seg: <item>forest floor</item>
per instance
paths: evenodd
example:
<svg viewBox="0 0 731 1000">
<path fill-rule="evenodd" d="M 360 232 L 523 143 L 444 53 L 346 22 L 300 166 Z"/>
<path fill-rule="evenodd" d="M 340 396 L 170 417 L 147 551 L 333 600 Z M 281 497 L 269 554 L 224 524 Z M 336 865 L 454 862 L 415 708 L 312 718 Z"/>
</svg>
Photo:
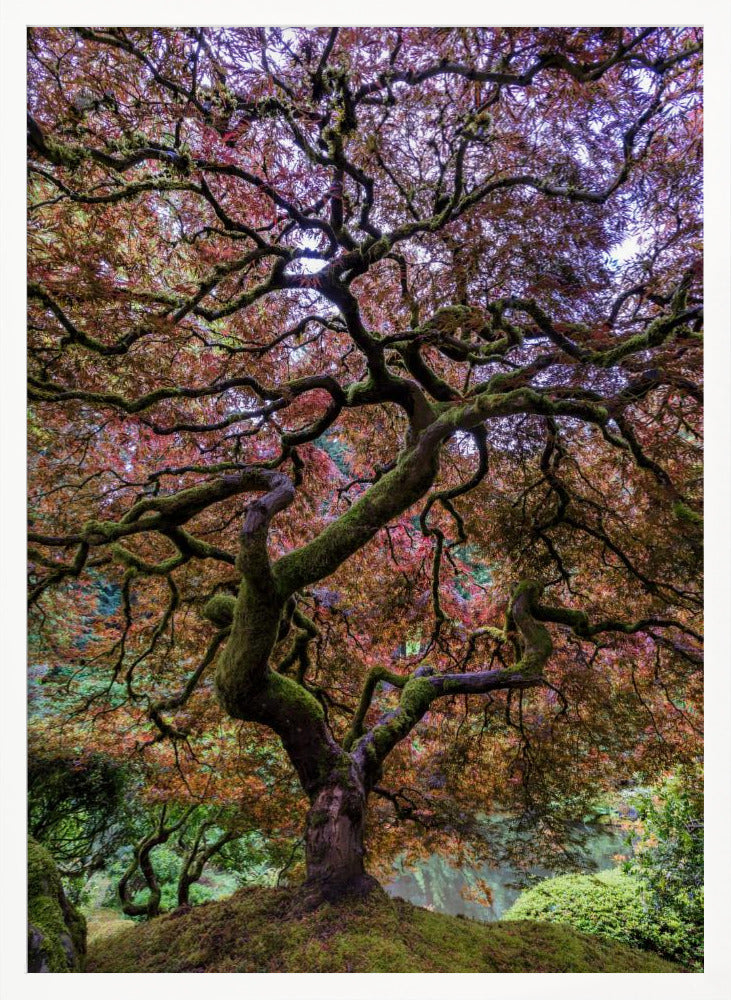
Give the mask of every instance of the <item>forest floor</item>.
<svg viewBox="0 0 731 1000">
<path fill-rule="evenodd" d="M 652 954 L 636 950 L 604 938 L 583 934 L 561 925 L 530 922 L 483 923 L 428 911 L 377 891 L 365 899 L 323 905 L 315 911 L 303 912 L 300 893 L 295 889 L 244 888 L 227 899 L 175 911 L 145 923 L 90 936 L 86 971 L 96 973 L 247 972 L 487 972 L 507 973 L 584 972 L 610 973 L 686 971 Z"/>
</svg>

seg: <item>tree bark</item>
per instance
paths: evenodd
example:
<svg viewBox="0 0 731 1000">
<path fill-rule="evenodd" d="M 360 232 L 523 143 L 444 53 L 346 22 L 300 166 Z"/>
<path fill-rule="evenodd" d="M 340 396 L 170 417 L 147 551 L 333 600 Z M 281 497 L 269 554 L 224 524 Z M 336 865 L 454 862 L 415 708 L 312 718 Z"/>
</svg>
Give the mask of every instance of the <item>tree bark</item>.
<svg viewBox="0 0 731 1000">
<path fill-rule="evenodd" d="M 329 780 L 313 796 L 307 819 L 305 845 L 306 867 L 305 891 L 317 900 L 334 901 L 346 895 L 365 895 L 379 886 L 376 880 L 365 872 L 363 839 L 366 803 L 366 793 L 360 776 L 352 768 L 349 775 Z"/>
</svg>

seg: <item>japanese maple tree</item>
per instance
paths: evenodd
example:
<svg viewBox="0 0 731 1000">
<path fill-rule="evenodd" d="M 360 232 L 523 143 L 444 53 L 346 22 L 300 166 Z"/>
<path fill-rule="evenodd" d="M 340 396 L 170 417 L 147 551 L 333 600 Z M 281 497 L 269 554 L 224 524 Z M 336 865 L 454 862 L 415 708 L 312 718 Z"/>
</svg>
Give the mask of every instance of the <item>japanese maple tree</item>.
<svg viewBox="0 0 731 1000">
<path fill-rule="evenodd" d="M 701 679 L 701 32 L 693 28 L 160 28 L 32 28 L 29 33 L 29 319 L 31 631 L 36 659 L 58 669 L 57 711 L 73 701 L 76 730 L 113 753 L 141 746 L 172 784 L 182 776 L 199 796 L 236 797 L 238 782 L 264 811 L 297 810 L 289 778 L 295 775 L 308 801 L 305 847 L 308 885 L 327 896 L 374 884 L 364 865 L 364 827 L 373 864 L 397 850 L 397 820 L 470 838 L 477 813 L 498 805 L 540 813 L 641 772 L 650 775 L 699 750 Z"/>
</svg>

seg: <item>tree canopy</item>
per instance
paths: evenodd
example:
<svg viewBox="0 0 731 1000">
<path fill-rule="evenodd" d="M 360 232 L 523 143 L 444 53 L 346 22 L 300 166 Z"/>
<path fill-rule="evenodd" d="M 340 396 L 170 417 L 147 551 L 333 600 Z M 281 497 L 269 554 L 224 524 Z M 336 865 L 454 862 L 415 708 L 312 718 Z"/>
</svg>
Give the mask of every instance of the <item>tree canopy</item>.
<svg viewBox="0 0 731 1000">
<path fill-rule="evenodd" d="M 29 30 L 29 268 L 30 617 L 33 658 L 48 669 L 35 736 L 121 755 L 137 750 L 154 776 L 151 795 L 240 802 L 272 830 L 306 825 L 307 873 L 317 886 L 365 885 L 363 829 L 372 872 L 408 846 L 410 831 L 425 845 L 447 837 L 452 847 L 479 841 L 479 815 L 506 808 L 552 825 L 596 791 L 697 755 L 701 726 L 702 362 L 701 31 L 693 28 L 139 28 L 36 28 Z"/>
</svg>

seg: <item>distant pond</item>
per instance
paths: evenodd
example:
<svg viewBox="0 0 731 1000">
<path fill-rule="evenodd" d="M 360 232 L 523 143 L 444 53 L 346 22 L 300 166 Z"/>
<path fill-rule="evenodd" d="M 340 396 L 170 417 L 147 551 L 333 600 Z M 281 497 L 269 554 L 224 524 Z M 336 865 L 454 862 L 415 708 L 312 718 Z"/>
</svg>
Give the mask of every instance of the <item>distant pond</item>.
<svg viewBox="0 0 731 1000">
<path fill-rule="evenodd" d="M 402 869 L 385 888 L 390 896 L 402 898 L 416 905 L 437 911 L 483 921 L 498 921 L 524 890 L 539 880 L 566 873 L 565 867 L 559 871 L 548 867 L 536 866 L 524 869 L 505 863 L 497 867 L 485 865 L 465 870 L 450 864 L 449 859 L 434 853 L 429 859 L 407 869 Z M 581 824 L 581 834 L 586 838 L 582 853 L 586 861 L 583 871 L 598 871 L 615 866 L 614 856 L 627 851 L 624 831 L 610 824 Z M 482 879 L 489 885 L 493 898 L 490 906 L 464 898 L 463 894 L 478 879 Z"/>
</svg>

